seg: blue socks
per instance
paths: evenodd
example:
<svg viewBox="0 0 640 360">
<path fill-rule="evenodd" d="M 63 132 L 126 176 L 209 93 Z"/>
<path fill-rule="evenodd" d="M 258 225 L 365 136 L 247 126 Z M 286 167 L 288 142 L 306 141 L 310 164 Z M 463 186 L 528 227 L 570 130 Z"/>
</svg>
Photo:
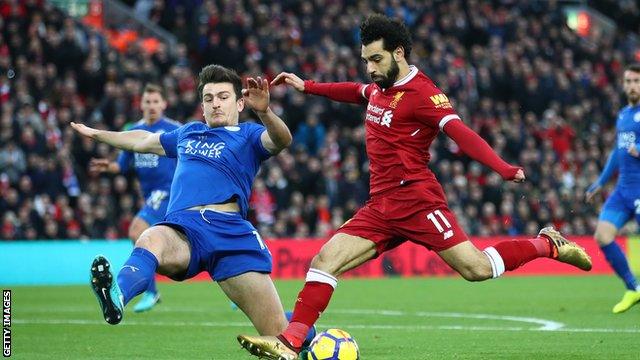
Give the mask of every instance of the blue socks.
<svg viewBox="0 0 640 360">
<path fill-rule="evenodd" d="M 147 250 L 142 248 L 134 248 L 129 258 L 123 266 L 117 276 L 117 281 L 124 299 L 123 298 L 124 306 L 134 297 L 148 289 L 150 282 L 154 279 L 156 270 L 158 266 L 158 262 L 155 256 Z"/>
<path fill-rule="evenodd" d="M 607 260 L 615 272 L 623 281 L 627 289 L 636 291 L 637 283 L 634 275 L 630 269 L 625 255 L 618 244 L 614 241 L 606 246 L 600 246 Z"/>
</svg>

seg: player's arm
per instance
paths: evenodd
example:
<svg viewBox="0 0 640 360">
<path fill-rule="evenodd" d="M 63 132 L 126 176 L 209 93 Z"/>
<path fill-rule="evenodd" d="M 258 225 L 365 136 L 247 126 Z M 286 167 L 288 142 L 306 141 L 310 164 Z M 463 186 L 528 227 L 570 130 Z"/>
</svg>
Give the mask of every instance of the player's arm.
<svg viewBox="0 0 640 360">
<path fill-rule="evenodd" d="M 293 73 L 282 72 L 271 82 L 271 86 L 283 84 L 289 85 L 298 91 L 308 94 L 323 96 L 335 101 L 359 104 L 365 103 L 368 99 L 368 85 L 352 82 L 326 83 L 317 83 L 312 80 L 303 80 Z"/>
<path fill-rule="evenodd" d="M 123 150 L 141 153 L 152 153 L 164 156 L 165 152 L 160 142 L 160 134 L 141 130 L 135 130 L 118 132 L 101 130 L 88 127 L 86 125 L 70 122 L 73 129 L 83 135 Z"/>
<path fill-rule="evenodd" d="M 617 151 L 619 151 L 616 146 L 611 152 L 606 163 L 604 168 L 599 177 L 597 181 L 590 186 L 586 191 L 585 198 L 587 202 L 591 202 L 595 196 L 599 193 L 602 187 L 608 182 L 615 172 L 619 167 L 619 163 Z"/>
<path fill-rule="evenodd" d="M 243 89 L 242 92 L 245 103 L 255 112 L 262 122 L 266 129 L 261 135 L 261 141 L 264 147 L 272 154 L 276 154 L 291 144 L 292 140 L 292 136 L 288 127 L 281 118 L 274 113 L 269 107 L 269 84 L 267 80 L 257 76 L 257 78 L 247 78 L 247 88 Z"/>
<path fill-rule="evenodd" d="M 456 118 L 452 118 L 442 125 L 443 131 L 459 146 L 462 151 L 473 159 L 487 166 L 499 174 L 505 180 L 512 180 L 518 182 L 524 181 L 525 178 L 523 168 L 510 165 L 501 158 L 493 150 L 486 141 L 475 132 L 468 127 L 455 115 Z"/>
</svg>

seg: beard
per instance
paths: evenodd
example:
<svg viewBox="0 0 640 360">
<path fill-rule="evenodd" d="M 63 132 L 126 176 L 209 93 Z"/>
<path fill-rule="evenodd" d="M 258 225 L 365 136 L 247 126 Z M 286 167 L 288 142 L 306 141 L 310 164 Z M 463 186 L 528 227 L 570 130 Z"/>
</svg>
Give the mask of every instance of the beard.
<svg viewBox="0 0 640 360">
<path fill-rule="evenodd" d="M 633 93 L 627 93 L 627 99 L 629 103 L 634 104 L 634 105 L 639 103 L 640 101 L 640 94 L 636 92 L 631 92 Z"/>
<path fill-rule="evenodd" d="M 385 75 L 380 75 L 370 77 L 380 88 L 385 89 L 390 88 L 395 82 L 399 73 L 399 67 L 397 62 L 391 57 L 391 65 L 389 69 Z"/>
</svg>

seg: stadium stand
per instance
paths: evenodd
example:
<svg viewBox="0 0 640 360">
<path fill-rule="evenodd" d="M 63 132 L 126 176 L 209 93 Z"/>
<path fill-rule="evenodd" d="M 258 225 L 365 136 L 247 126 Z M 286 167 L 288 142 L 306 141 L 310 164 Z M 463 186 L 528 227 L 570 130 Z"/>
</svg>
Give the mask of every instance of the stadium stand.
<svg viewBox="0 0 640 360">
<path fill-rule="evenodd" d="M 180 43 L 172 53 L 160 42 L 151 53 L 137 40 L 121 51 L 112 48 L 99 31 L 83 25 L 41 0 L 7 0 L 0 5 L 0 235 L 1 239 L 122 238 L 141 201 L 136 184 L 130 176 L 92 176 L 86 171 L 91 157 L 116 157 L 116 151 L 73 134 L 68 122 L 76 121 L 107 129 L 121 129 L 139 119 L 140 91 L 146 82 L 155 82 L 166 88 L 169 105 L 166 115 L 182 122 L 200 119 L 200 112 L 194 74 L 202 65 L 214 62 L 237 69 L 241 74 L 265 74 L 271 77 L 283 70 L 321 81 L 369 81 L 360 62 L 357 32 L 362 15 L 375 11 L 402 18 L 410 27 L 415 40 L 411 62 L 429 74 L 455 104 L 462 118 L 486 139 L 506 160 L 523 165 L 529 180 L 524 184 L 504 184 L 498 175 L 460 155 L 454 144 L 442 135 L 433 146 L 431 164 L 449 197 L 450 206 L 470 235 L 532 234 L 551 223 L 567 234 L 582 235 L 594 233 L 598 210 L 583 203 L 584 189 L 596 179 L 613 141 L 616 113 L 623 101 L 617 88 L 623 66 L 634 58 L 626 31 L 635 31 L 640 21 L 622 22 L 624 28 L 613 36 L 603 34 L 582 38 L 568 28 L 559 4 L 552 1 L 513 2 L 447 1 L 380 1 L 374 6 L 364 1 L 279 1 L 266 5 L 256 1 L 127 1 L 133 10 L 174 34 Z M 368 169 L 363 143 L 362 108 L 334 103 L 274 87 L 271 104 L 294 131 L 294 146 L 266 164 L 257 180 L 251 200 L 251 218 L 264 237 L 325 237 L 351 216 L 368 196 Z M 607 1 L 594 4 L 613 18 L 639 18 L 637 6 L 601 6 Z"/>
</svg>

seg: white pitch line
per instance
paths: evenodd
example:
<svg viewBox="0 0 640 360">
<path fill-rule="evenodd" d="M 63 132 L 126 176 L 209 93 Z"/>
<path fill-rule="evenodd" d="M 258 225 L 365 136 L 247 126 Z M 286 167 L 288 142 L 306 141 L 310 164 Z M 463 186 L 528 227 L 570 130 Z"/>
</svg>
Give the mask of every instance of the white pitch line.
<svg viewBox="0 0 640 360">
<path fill-rule="evenodd" d="M 406 316 L 429 317 L 436 317 L 478 319 L 485 319 L 531 323 L 542 326 L 536 330 L 554 331 L 563 328 L 565 324 L 549 320 L 529 317 L 505 316 L 501 315 L 485 314 L 462 313 L 452 312 L 413 312 L 415 313 L 401 311 L 354 309 L 338 310 L 331 310 L 331 312 L 346 314 L 371 315 L 392 316 Z"/>
<path fill-rule="evenodd" d="M 465 313 L 451 312 L 411 312 L 391 310 L 357 309 L 330 309 L 330 313 L 360 315 L 391 316 L 396 317 L 400 316 L 423 317 L 437 317 L 471 319 L 486 319 L 493 320 L 521 322 L 540 325 L 539 330 L 547 330 L 551 331 L 563 328 L 565 324 L 549 320 L 529 317 L 504 316 L 502 315 Z M 216 308 L 212 309 L 204 309 L 182 308 L 161 306 L 153 310 L 157 312 L 169 313 L 173 312 L 186 313 L 215 313 L 225 312 L 229 311 Z M 35 308 L 26 310 L 30 312 L 44 312 L 49 313 L 53 311 L 58 313 L 67 312 L 71 313 L 76 312 L 88 312 L 96 310 L 92 307 L 59 307 L 61 308 L 49 309 Z"/>
<path fill-rule="evenodd" d="M 333 328 L 331 327 L 358 329 L 399 330 L 451 330 L 474 331 L 502 331 L 525 332 L 543 332 L 550 331 L 540 328 L 512 327 L 480 326 L 450 325 L 431 326 L 429 325 L 398 325 L 376 324 L 326 324 L 322 323 L 323 327 Z M 187 327 L 250 327 L 253 325 L 248 322 L 184 322 L 180 321 L 176 322 L 152 321 L 147 322 L 131 321 L 126 320 L 117 326 L 164 326 Z M 105 325 L 105 321 L 77 319 L 48 319 L 32 320 L 14 319 L 12 322 L 17 325 Z M 640 329 L 588 328 L 561 328 L 551 331 L 574 333 L 640 333 Z"/>
</svg>

